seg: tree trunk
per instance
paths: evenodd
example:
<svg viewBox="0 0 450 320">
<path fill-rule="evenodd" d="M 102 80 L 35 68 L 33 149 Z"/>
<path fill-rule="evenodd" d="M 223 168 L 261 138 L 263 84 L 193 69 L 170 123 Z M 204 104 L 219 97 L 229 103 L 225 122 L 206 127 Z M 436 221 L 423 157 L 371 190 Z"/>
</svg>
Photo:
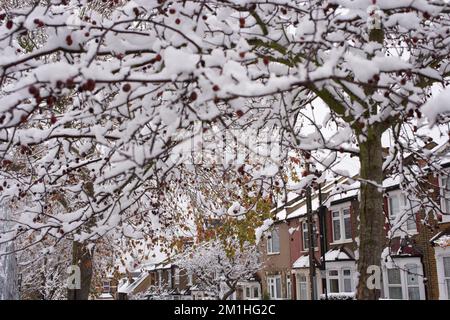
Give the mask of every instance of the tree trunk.
<svg viewBox="0 0 450 320">
<path fill-rule="evenodd" d="M 231 286 L 227 284 L 229 288 L 230 289 L 226 291 L 222 297 L 220 297 L 220 300 L 227 300 L 236 290 L 236 284 L 235 284 Z"/>
<path fill-rule="evenodd" d="M 92 256 L 90 251 L 87 249 L 86 244 L 74 241 L 72 251 L 72 264 L 78 266 L 80 269 L 80 289 L 68 290 L 68 300 L 88 300 L 93 272 Z"/>
<path fill-rule="evenodd" d="M 369 266 L 381 266 L 381 254 L 385 244 L 385 233 L 384 229 L 385 217 L 383 210 L 383 197 L 382 193 L 377 187 L 370 183 L 364 183 L 362 180 L 360 190 L 359 231 L 359 256 L 357 264 L 359 275 L 359 280 L 357 288 L 357 298 L 360 300 L 375 300 L 379 298 L 381 292 L 378 285 L 374 288 L 369 288 L 367 283 L 372 273 L 367 270 Z M 382 129 L 375 125 L 368 130 L 366 141 L 359 141 L 360 151 L 360 179 L 375 182 L 381 186 L 383 178 L 382 162 L 383 164 L 381 139 Z"/>
</svg>

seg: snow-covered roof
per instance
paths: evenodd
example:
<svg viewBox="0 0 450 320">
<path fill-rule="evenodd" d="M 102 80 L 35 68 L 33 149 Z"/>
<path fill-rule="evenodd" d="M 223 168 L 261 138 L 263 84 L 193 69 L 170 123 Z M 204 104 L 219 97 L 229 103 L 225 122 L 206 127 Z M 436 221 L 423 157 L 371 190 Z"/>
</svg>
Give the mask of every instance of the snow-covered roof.
<svg viewBox="0 0 450 320">
<path fill-rule="evenodd" d="M 309 256 L 307 255 L 305 255 L 300 257 L 294 262 L 292 267 L 295 268 L 308 268 L 309 266 Z"/>
<path fill-rule="evenodd" d="M 332 249 L 325 253 L 325 260 L 326 262 L 330 262 L 344 260 L 354 260 L 354 258 L 347 252 L 346 251 L 339 248 L 340 249 Z"/>
<path fill-rule="evenodd" d="M 133 282 L 130 283 L 128 279 L 126 278 L 122 279 L 120 283 L 119 284 L 117 292 L 120 293 L 130 294 L 139 284 L 143 282 L 144 279 L 148 276 L 148 272 L 142 272 L 138 277 L 134 278 L 133 277 Z"/>
<path fill-rule="evenodd" d="M 400 175 L 396 175 L 392 177 L 387 177 L 383 182 L 383 187 L 386 188 L 392 187 L 396 186 L 400 184 Z"/>
<path fill-rule="evenodd" d="M 434 245 L 436 245 L 442 248 L 446 248 L 450 247 L 450 228 L 445 229 L 445 230 L 438 233 L 433 237 L 430 239 L 430 243 Z"/>
<path fill-rule="evenodd" d="M 98 299 L 105 300 L 109 300 L 113 299 L 113 296 L 109 293 L 102 293 L 98 298 Z"/>
</svg>

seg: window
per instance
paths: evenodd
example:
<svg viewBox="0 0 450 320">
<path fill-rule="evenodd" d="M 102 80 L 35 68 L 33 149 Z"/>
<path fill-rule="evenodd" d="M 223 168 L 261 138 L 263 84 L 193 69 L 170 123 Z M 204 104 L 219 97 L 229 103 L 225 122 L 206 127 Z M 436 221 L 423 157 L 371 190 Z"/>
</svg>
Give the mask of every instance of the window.
<svg viewBox="0 0 450 320">
<path fill-rule="evenodd" d="M 389 269 L 387 270 L 388 280 L 388 288 L 389 298 L 392 299 L 401 299 L 403 298 L 402 294 L 402 290 L 400 274 L 400 270 L 397 268 L 393 269 Z"/>
<path fill-rule="evenodd" d="M 299 294 L 298 296 L 299 300 L 307 300 L 307 279 L 306 275 L 301 274 L 297 276 L 298 282 Z"/>
<path fill-rule="evenodd" d="M 244 299 L 248 300 L 252 299 L 252 300 L 261 298 L 260 297 L 260 288 L 259 284 L 248 284 L 244 286 Z"/>
<path fill-rule="evenodd" d="M 188 274 L 188 283 L 186 284 L 191 285 L 193 284 L 193 275 L 190 271 Z"/>
<path fill-rule="evenodd" d="M 157 273 L 158 271 L 158 281 L 159 285 L 162 285 L 163 280 L 162 275 L 162 270 L 158 270 Z"/>
<path fill-rule="evenodd" d="M 281 276 L 270 276 L 272 277 L 268 277 L 268 282 L 269 294 L 271 299 L 281 299 Z"/>
<path fill-rule="evenodd" d="M 406 196 L 399 191 L 398 192 L 394 192 L 389 196 L 388 205 L 389 217 L 391 224 L 397 219 L 400 214 L 407 214 L 408 216 L 406 219 L 402 218 L 402 224 L 399 228 L 405 230 L 405 226 L 407 231 L 416 231 L 416 222 L 414 213 L 412 212 L 410 203 Z"/>
<path fill-rule="evenodd" d="M 292 289 L 291 284 L 291 280 L 290 275 L 287 275 L 286 278 L 286 297 L 287 299 L 291 299 L 291 291 Z"/>
<path fill-rule="evenodd" d="M 276 227 L 275 229 L 273 229 L 268 237 L 267 242 L 267 250 L 268 254 L 273 254 L 278 253 L 280 252 L 280 248 L 279 231 Z"/>
<path fill-rule="evenodd" d="M 450 299 L 450 257 L 443 257 L 444 273 L 444 281 L 447 295 L 447 299 Z"/>
<path fill-rule="evenodd" d="M 344 208 L 342 209 L 333 211 L 332 216 L 333 240 L 336 242 L 347 240 L 352 238 L 351 231 L 351 225 L 350 208 Z"/>
<path fill-rule="evenodd" d="M 409 265 L 405 265 L 407 276 L 407 285 L 408 299 L 411 300 L 420 300 L 420 292 L 418 280 L 418 270 L 417 265 L 413 264 L 407 264 Z"/>
<path fill-rule="evenodd" d="M 344 269 L 342 270 L 343 286 L 343 292 L 352 292 L 352 274 L 350 269 Z"/>
<path fill-rule="evenodd" d="M 446 213 L 450 214 L 450 180 L 449 176 L 441 179 L 441 207 L 443 212 Z M 444 215 L 443 218 L 443 222 L 450 222 L 450 216 L 448 215 Z"/>
<path fill-rule="evenodd" d="M 333 293 L 338 293 L 340 292 L 339 287 L 339 274 L 338 270 L 329 270 L 328 273 L 328 292 Z"/>
<path fill-rule="evenodd" d="M 174 282 L 177 287 L 180 283 L 180 272 L 179 268 L 177 268 L 175 269 Z"/>
<path fill-rule="evenodd" d="M 260 297 L 260 292 L 259 285 L 257 286 L 253 286 L 253 294 L 252 298 L 256 299 Z"/>
<path fill-rule="evenodd" d="M 353 292 L 353 278 L 354 274 L 350 267 L 339 267 L 336 269 L 331 269 L 327 271 L 327 286 L 328 292 L 333 293 L 349 292 Z"/>
<path fill-rule="evenodd" d="M 308 228 L 308 224 L 306 221 L 302 223 L 303 244 L 303 246 L 305 251 L 309 249 L 309 243 Z M 313 225 L 313 231 L 314 235 L 313 239 L 314 247 L 317 247 L 317 235 L 316 237 L 317 230 L 315 222 Z"/>
<path fill-rule="evenodd" d="M 423 275 L 422 267 L 417 263 L 409 263 L 401 262 L 397 265 L 392 263 L 386 270 L 386 292 L 387 298 L 392 299 L 417 300 L 423 299 L 424 295 L 424 287 L 422 279 L 418 279 Z"/>
<path fill-rule="evenodd" d="M 168 287 L 172 287 L 172 270 L 170 269 L 167 271 L 168 275 Z"/>
<path fill-rule="evenodd" d="M 104 282 L 103 280 L 102 287 L 102 292 L 105 293 L 110 293 L 110 282 L 109 280 L 105 280 Z"/>
</svg>

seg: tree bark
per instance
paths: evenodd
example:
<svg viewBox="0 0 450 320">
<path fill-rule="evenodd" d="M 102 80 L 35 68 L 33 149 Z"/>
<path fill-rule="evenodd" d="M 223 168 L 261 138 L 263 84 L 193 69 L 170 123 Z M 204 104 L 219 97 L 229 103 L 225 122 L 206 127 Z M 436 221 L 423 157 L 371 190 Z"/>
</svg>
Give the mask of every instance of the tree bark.
<svg viewBox="0 0 450 320">
<path fill-rule="evenodd" d="M 77 265 L 80 269 L 80 289 L 68 290 L 68 300 L 88 300 L 89 296 L 93 272 L 92 253 L 87 249 L 86 244 L 74 241 L 72 251 L 72 264 Z"/>
<path fill-rule="evenodd" d="M 357 299 L 362 300 L 375 300 L 379 298 L 381 293 L 380 289 L 370 289 L 367 285 L 368 278 L 373 274 L 367 272 L 367 268 L 372 265 L 381 267 L 381 255 L 385 242 L 385 233 L 384 229 L 385 217 L 383 210 L 383 196 L 381 190 L 372 184 L 362 181 L 360 188 L 359 229 L 359 257 L 357 262 L 357 266 L 359 274 L 359 280 L 357 288 Z M 383 171 L 382 167 L 383 161 L 381 140 L 382 130 L 381 126 L 374 125 L 373 127 L 369 128 L 366 139 L 359 140 L 360 150 L 360 178 L 381 185 L 383 178 Z"/>
</svg>

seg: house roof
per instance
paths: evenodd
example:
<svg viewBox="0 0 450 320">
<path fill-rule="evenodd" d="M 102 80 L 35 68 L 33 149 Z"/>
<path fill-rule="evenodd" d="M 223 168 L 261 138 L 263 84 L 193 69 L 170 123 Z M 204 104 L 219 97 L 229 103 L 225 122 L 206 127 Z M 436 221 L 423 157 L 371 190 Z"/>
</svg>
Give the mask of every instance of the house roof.
<svg viewBox="0 0 450 320">
<path fill-rule="evenodd" d="M 342 261 L 355 260 L 353 253 L 345 247 L 343 246 L 336 249 L 332 249 L 325 253 L 325 262 Z"/>
<path fill-rule="evenodd" d="M 133 292 L 133 291 L 139 284 L 143 282 L 144 279 L 148 276 L 148 272 L 142 272 L 138 277 L 134 277 L 132 282 L 129 282 L 128 278 L 123 279 L 122 278 L 123 282 L 119 284 L 117 292 L 120 293 L 124 293 L 128 294 Z"/>
<path fill-rule="evenodd" d="M 411 238 L 407 237 L 398 237 L 390 239 L 390 245 L 387 249 L 391 256 L 400 258 L 403 257 L 418 257 L 422 256 L 421 248 L 417 246 Z"/>
<path fill-rule="evenodd" d="M 444 230 L 438 233 L 433 237 L 430 240 L 430 242 L 432 246 L 436 246 L 443 247 L 443 248 L 450 247 L 450 227 L 449 227 Z"/>
<path fill-rule="evenodd" d="M 343 246 L 336 249 L 332 249 L 326 252 L 325 255 L 325 261 L 327 262 L 344 261 L 350 261 L 355 260 L 353 253 L 345 247 Z M 296 269 L 301 268 L 309 268 L 309 255 L 304 255 L 300 257 L 293 263 L 292 268 Z M 321 260 L 322 262 L 322 258 L 321 256 Z"/>
<path fill-rule="evenodd" d="M 304 255 L 300 257 L 294 262 L 292 267 L 297 269 L 298 268 L 308 268 L 309 266 L 309 257 L 308 255 Z"/>
</svg>

